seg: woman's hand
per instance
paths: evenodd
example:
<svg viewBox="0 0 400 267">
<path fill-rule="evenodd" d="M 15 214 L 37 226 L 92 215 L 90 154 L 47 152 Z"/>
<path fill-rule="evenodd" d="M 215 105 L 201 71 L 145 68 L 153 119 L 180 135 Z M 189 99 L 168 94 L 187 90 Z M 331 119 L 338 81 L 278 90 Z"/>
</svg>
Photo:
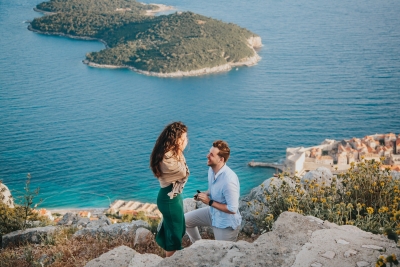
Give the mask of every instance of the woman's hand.
<svg viewBox="0 0 400 267">
<path fill-rule="evenodd" d="M 206 193 L 198 193 L 197 196 L 197 200 L 199 200 L 203 202 L 203 203 L 208 205 L 210 201 L 210 199 Z"/>
</svg>

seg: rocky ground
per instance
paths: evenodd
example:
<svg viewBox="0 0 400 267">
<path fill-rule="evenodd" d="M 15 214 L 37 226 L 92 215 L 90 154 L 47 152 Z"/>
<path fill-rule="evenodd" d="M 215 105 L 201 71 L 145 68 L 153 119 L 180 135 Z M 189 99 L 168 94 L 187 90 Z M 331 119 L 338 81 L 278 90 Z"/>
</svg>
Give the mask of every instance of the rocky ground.
<svg viewBox="0 0 400 267">
<path fill-rule="evenodd" d="M 340 226 L 309 216 L 303 216 L 296 213 L 284 212 L 275 223 L 273 231 L 263 234 L 253 243 L 242 241 L 235 242 L 206 240 L 199 241 L 187 248 L 177 252 L 171 257 L 163 259 L 154 254 L 139 254 L 132 249 L 124 246 L 119 247 L 102 255 L 98 258 L 91 261 L 86 265 L 87 267 L 114 266 L 124 266 L 128 267 L 144 266 L 148 267 L 153 266 L 165 267 L 170 266 L 261 266 L 323 267 L 350 266 L 360 267 L 365 266 L 374 266 L 379 256 L 383 255 L 400 254 L 400 249 L 396 247 L 395 242 L 388 239 L 384 236 L 372 234 L 361 230 L 353 226 Z"/>
</svg>

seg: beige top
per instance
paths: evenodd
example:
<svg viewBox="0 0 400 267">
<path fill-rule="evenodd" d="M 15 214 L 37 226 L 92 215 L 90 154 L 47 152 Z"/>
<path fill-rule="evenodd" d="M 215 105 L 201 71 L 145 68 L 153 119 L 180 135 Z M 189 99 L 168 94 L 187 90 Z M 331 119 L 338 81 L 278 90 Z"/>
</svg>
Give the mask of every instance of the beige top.
<svg viewBox="0 0 400 267">
<path fill-rule="evenodd" d="M 173 184 L 173 188 L 169 195 L 171 199 L 178 194 L 182 193 L 184 186 L 187 181 L 188 177 L 190 173 L 184 156 L 182 154 L 179 159 L 172 154 L 174 152 L 170 151 L 165 154 L 161 163 L 160 162 L 161 175 L 158 179 L 162 188 L 164 188 L 172 184 Z"/>
</svg>

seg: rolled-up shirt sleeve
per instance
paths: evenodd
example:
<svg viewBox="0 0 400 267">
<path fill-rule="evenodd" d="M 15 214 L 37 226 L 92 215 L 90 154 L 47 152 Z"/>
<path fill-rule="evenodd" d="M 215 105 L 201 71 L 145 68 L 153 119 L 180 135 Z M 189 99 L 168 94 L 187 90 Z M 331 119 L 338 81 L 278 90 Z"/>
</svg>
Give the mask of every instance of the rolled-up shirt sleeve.
<svg viewBox="0 0 400 267">
<path fill-rule="evenodd" d="M 239 206 L 239 194 L 240 194 L 238 185 L 233 181 L 230 181 L 224 189 L 223 192 L 226 202 L 228 210 L 234 213 L 237 213 Z"/>
</svg>

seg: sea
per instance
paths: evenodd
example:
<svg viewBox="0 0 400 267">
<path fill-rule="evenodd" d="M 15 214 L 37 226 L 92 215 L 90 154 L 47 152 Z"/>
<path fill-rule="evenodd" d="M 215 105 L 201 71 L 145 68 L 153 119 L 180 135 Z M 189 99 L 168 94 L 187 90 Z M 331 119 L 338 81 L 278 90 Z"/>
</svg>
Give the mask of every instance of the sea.
<svg viewBox="0 0 400 267">
<path fill-rule="evenodd" d="M 207 173 L 206 156 L 214 140 L 221 139 L 228 141 L 232 152 L 227 165 L 238 174 L 242 196 L 274 174 L 274 169 L 248 167 L 249 161 L 278 162 L 284 160 L 287 147 L 319 145 L 325 139 L 346 139 L 378 133 L 400 132 L 400 0 L 360 0 L 356 1 L 306 0 L 222 0 L 216 1 L 162 0 L 161 4 L 174 6 L 177 11 L 190 11 L 244 27 L 261 36 L 264 46 L 256 51 L 263 58 L 256 66 L 235 68 L 228 72 L 196 77 L 176 78 L 162 78 L 145 76 L 125 69 L 102 69 L 89 67 L 82 63 L 86 53 L 105 49 L 101 42 L 69 39 L 64 37 L 37 34 L 27 30 L 27 21 L 43 15 L 32 10 L 39 0 L 0 0 L 0 178 L 17 198 L 24 192 L 27 175 L 31 175 L 30 190 L 41 188 L 34 201 L 42 199 L 41 208 L 105 208 L 116 199 L 155 203 L 159 185 L 149 168 L 149 157 L 157 137 L 166 124 L 175 121 L 183 121 L 188 127 L 189 144 L 185 152 L 191 174 L 183 193 L 184 198 L 191 197 L 199 190 L 207 190 Z"/>
</svg>

